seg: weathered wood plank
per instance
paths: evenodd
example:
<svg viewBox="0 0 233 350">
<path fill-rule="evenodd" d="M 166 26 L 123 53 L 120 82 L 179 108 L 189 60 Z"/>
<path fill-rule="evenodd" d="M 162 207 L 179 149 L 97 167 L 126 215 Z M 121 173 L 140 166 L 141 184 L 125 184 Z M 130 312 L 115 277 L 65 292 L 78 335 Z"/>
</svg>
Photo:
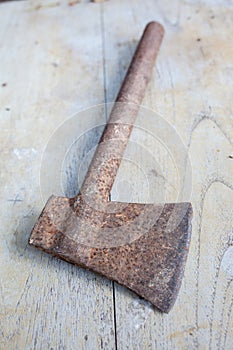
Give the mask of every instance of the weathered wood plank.
<svg viewBox="0 0 233 350">
<path fill-rule="evenodd" d="M 105 42 L 110 43 L 110 50 L 106 50 L 107 96 L 110 101 L 119 87 L 122 77 L 112 80 L 113 72 L 120 70 L 123 74 L 132 54 L 135 38 L 139 37 L 142 30 L 147 21 L 154 19 L 161 21 L 165 25 L 166 34 L 150 87 L 144 100 L 144 105 L 154 109 L 163 115 L 176 129 L 188 149 L 192 165 L 192 194 L 191 199 L 194 206 L 193 237 L 184 280 L 176 305 L 169 315 L 162 315 L 127 290 L 117 285 L 115 289 L 117 344 L 119 349 L 230 349 L 233 341 L 232 324 L 232 297 L 233 293 L 232 274 L 232 163 L 229 157 L 232 153 L 232 81 L 227 74 L 232 75 L 232 47 L 229 43 L 233 32 L 232 19 L 233 14 L 231 6 L 226 2 L 220 4 L 199 2 L 195 3 L 152 1 L 148 0 L 142 3 L 138 1 L 131 3 L 108 3 L 104 5 L 103 16 L 105 20 Z M 145 177 L 149 178 L 151 169 L 141 159 L 140 152 L 135 148 L 134 154 L 137 165 L 146 171 L 143 177 L 139 168 L 126 159 L 120 168 L 112 195 L 112 200 L 148 201 L 145 183 Z M 135 129 L 130 140 L 145 146 L 159 161 L 160 170 L 164 176 L 164 185 L 171 182 L 173 186 L 166 186 L 168 200 L 175 201 L 180 183 L 171 177 L 177 173 L 172 161 L 167 172 L 166 164 L 170 159 L 147 131 L 154 131 L 154 135 L 161 137 L 156 132 L 156 126 L 147 123 L 149 119 L 144 115 L 144 134 Z M 161 196 L 160 187 L 163 183 L 158 181 L 155 188 L 151 189 L 149 199 L 155 201 Z M 120 24 L 114 18 L 121 18 Z M 120 49 L 126 55 L 119 55 Z M 130 43 L 127 35 L 133 39 Z M 123 178 L 124 184 L 120 185 Z"/>
<path fill-rule="evenodd" d="M 60 192 L 61 173 L 55 158 L 51 157 L 51 169 L 46 169 L 49 183 L 43 180 L 40 184 L 40 165 L 43 152 L 57 127 L 79 110 L 104 101 L 102 38 L 99 6 L 80 4 L 71 8 L 66 1 L 58 6 L 53 2 L 22 1 L 0 4 L 1 62 L 1 85 L 6 82 L 6 86 L 0 86 L 1 124 L 1 193 L 2 205 L 0 263 L 1 307 L 0 349 L 115 349 L 114 335 L 112 283 L 100 277 L 59 261 L 27 247 L 27 238 L 34 223 L 43 206 L 43 200 L 50 195 L 53 190 Z M 86 127 L 85 120 L 77 119 L 79 132 Z M 57 140 L 57 144 L 64 142 L 62 138 Z M 40 190 L 44 193 L 42 200 Z"/>
</svg>

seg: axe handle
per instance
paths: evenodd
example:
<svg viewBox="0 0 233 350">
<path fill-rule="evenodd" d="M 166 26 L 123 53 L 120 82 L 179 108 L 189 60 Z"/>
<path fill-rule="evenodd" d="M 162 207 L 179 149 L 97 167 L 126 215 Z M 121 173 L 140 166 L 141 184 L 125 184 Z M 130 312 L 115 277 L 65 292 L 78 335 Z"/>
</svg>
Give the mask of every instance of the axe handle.
<svg viewBox="0 0 233 350">
<path fill-rule="evenodd" d="M 146 87 L 151 77 L 152 69 L 162 41 L 164 33 L 163 27 L 158 22 L 150 22 L 146 27 L 137 48 L 126 75 L 114 105 L 98 146 L 95 153 L 80 191 L 80 194 L 86 198 L 88 202 L 102 203 L 108 201 L 109 195 L 112 187 L 122 158 L 136 118 L 140 105 L 145 93 Z"/>
</svg>

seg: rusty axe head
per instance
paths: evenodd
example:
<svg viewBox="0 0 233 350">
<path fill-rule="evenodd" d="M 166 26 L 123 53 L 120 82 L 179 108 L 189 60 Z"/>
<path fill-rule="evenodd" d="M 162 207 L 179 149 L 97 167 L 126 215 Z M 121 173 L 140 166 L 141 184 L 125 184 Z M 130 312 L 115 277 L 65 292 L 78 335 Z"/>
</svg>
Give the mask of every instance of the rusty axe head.
<svg viewBox="0 0 233 350">
<path fill-rule="evenodd" d="M 135 120 L 140 103 L 144 94 L 163 35 L 163 27 L 154 21 L 147 25 L 134 56 L 112 111 L 90 166 L 79 194 L 73 198 L 57 197 L 53 196 L 49 199 L 36 224 L 31 234 L 29 243 L 34 246 L 62 259 L 99 273 L 127 287 L 153 304 L 162 311 L 168 312 L 174 303 L 181 283 L 190 240 L 192 208 L 190 203 L 160 204 L 145 204 L 110 202 L 109 195 Z"/>
</svg>

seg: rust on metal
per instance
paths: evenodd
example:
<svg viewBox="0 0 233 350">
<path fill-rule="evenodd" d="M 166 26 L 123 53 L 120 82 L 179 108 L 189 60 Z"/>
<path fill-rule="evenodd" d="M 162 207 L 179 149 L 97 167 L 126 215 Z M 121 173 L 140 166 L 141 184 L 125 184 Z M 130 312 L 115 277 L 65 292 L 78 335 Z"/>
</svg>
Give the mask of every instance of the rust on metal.
<svg viewBox="0 0 233 350">
<path fill-rule="evenodd" d="M 154 21 L 147 25 L 134 56 L 111 113 L 109 121 L 105 129 L 90 166 L 79 194 L 73 198 L 51 196 L 33 229 L 28 243 L 54 256 L 101 274 L 127 287 L 150 302 L 163 312 L 168 312 L 174 303 L 179 290 L 182 278 L 190 241 L 192 208 L 190 203 L 145 204 L 109 202 L 109 195 L 132 129 L 141 102 L 163 37 L 164 31 L 162 26 Z"/>
</svg>

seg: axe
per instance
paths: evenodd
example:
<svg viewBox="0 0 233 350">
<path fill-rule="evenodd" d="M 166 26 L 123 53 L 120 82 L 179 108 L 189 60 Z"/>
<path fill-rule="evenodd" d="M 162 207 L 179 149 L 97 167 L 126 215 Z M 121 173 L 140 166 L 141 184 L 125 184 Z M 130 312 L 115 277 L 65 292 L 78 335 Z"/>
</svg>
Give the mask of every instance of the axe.
<svg viewBox="0 0 233 350">
<path fill-rule="evenodd" d="M 102 135 L 80 190 L 74 198 L 51 196 L 44 208 L 30 235 L 29 244 L 66 261 L 98 273 L 125 286 L 150 302 L 163 312 L 169 312 L 175 301 L 180 287 L 190 242 L 192 210 L 191 203 L 140 204 L 134 203 L 111 202 L 109 196 L 139 109 L 164 33 L 163 27 L 158 22 L 151 22 L 146 27 L 137 48 Z"/>
</svg>

